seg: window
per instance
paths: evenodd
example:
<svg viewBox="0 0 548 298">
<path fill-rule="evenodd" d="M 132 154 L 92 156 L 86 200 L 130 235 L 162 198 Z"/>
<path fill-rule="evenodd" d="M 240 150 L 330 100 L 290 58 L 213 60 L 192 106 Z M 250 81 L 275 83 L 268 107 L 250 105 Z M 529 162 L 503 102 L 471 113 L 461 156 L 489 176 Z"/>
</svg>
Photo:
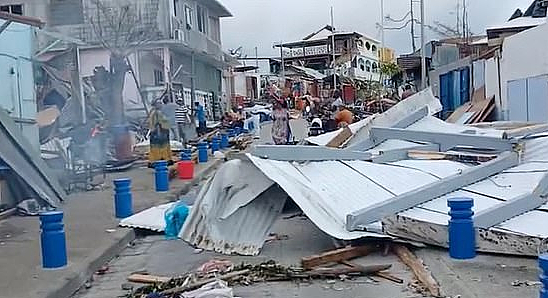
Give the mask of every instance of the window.
<svg viewBox="0 0 548 298">
<path fill-rule="evenodd" d="M 178 10 L 179 0 L 173 0 L 173 12 L 175 17 L 179 16 L 178 15 Z"/>
<path fill-rule="evenodd" d="M 357 40 L 357 45 L 359 48 L 363 48 L 364 46 L 364 42 L 360 39 Z"/>
<path fill-rule="evenodd" d="M 191 30 L 193 25 L 193 11 L 191 7 L 187 5 L 185 5 L 185 17 L 187 30 Z"/>
<path fill-rule="evenodd" d="M 366 61 L 366 70 L 367 72 L 371 72 L 371 68 L 372 66 L 371 61 L 367 60 L 369 61 Z"/>
<path fill-rule="evenodd" d="M 18 4 L 16 5 L 4 5 L 0 6 L 0 11 L 10 13 L 19 15 L 23 15 L 23 6 L 22 4 Z"/>
<path fill-rule="evenodd" d="M 49 11 L 49 25 L 56 26 L 84 24 L 84 16 L 83 5 L 82 0 L 50 0 Z"/>
<path fill-rule="evenodd" d="M 365 45 L 367 50 L 370 50 L 371 48 L 371 44 L 368 42 L 366 42 Z"/>
<path fill-rule="evenodd" d="M 154 82 L 155 86 L 160 86 L 164 84 L 164 76 L 163 71 L 159 70 L 154 70 Z"/>
<path fill-rule="evenodd" d="M 207 32 L 207 23 L 208 19 L 207 17 L 205 8 L 198 6 L 197 9 L 197 20 L 198 30 L 202 33 L 206 34 Z"/>
<path fill-rule="evenodd" d="M 377 46 L 376 45 L 372 45 L 371 49 L 373 51 L 371 52 L 377 53 Z"/>
<path fill-rule="evenodd" d="M 378 64 L 375 62 L 373 62 L 372 65 L 372 69 L 373 73 L 377 73 L 378 71 Z"/>
<path fill-rule="evenodd" d="M 364 59 L 360 58 L 359 57 L 358 64 L 359 68 L 361 71 L 365 71 L 365 63 Z"/>
</svg>

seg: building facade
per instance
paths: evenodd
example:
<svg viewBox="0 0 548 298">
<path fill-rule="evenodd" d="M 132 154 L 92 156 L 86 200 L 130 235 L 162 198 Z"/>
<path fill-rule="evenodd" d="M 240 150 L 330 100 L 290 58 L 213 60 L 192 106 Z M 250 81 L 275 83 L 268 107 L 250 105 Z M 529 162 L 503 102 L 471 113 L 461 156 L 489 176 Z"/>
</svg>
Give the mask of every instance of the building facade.
<svg viewBox="0 0 548 298">
<path fill-rule="evenodd" d="M 27 24 L 13 23 L 0 33 L 0 76 L 0 108 L 4 109 L 15 121 L 23 133 L 23 134 L 37 150 L 39 146 L 38 128 L 36 122 L 36 117 L 37 111 L 34 75 L 33 65 L 32 61 L 35 48 L 35 28 Z M 0 19 L 0 27 L 7 21 Z"/>
<path fill-rule="evenodd" d="M 217 0 L 137 0 L 129 1 L 103 0 L 99 2 L 105 7 L 118 7 L 129 4 L 138 16 L 140 26 L 150 33 L 146 43 L 140 45 L 127 57 L 131 70 L 127 75 L 124 93 L 125 109 L 138 109 L 143 106 L 142 102 L 149 104 L 160 97 L 167 89 L 172 91 L 173 97 L 182 97 L 187 105 L 192 106 L 192 101 L 199 101 L 206 106 L 210 119 L 220 115 L 223 81 L 223 70 L 227 65 L 221 44 L 220 18 L 231 16 L 230 12 Z M 67 48 L 67 39 L 83 42 L 78 46 L 80 71 L 83 82 L 92 75 L 96 67 L 110 68 L 110 52 L 102 46 L 97 30 L 97 22 L 101 12 L 94 0 L 21 0 L 14 5 L 12 0 L 0 0 L 0 10 L 9 10 L 15 13 L 42 18 L 46 23 L 46 29 L 50 34 L 40 35 L 40 49 L 47 49 L 42 60 L 47 60 L 60 53 Z"/>
<path fill-rule="evenodd" d="M 276 46 L 281 49 L 281 56 L 283 56 L 284 64 L 302 66 L 316 70 L 321 72 L 327 76 L 333 74 L 333 68 L 338 75 L 356 79 L 379 81 L 380 77 L 380 42 L 357 32 L 335 32 L 330 26 L 326 26 L 321 30 L 316 33 L 310 35 L 300 41 L 280 44 Z"/>
</svg>

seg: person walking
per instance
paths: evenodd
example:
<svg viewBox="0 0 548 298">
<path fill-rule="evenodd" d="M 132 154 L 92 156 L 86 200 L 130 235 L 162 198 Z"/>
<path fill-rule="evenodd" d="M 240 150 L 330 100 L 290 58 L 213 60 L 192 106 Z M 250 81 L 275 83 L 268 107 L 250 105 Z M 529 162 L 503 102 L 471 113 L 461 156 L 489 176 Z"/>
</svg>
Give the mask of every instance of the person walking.
<svg viewBox="0 0 548 298">
<path fill-rule="evenodd" d="M 165 117 L 169 123 L 171 135 L 170 135 L 173 140 L 179 141 L 180 137 L 176 119 L 176 111 L 179 107 L 176 103 L 172 101 L 166 96 L 163 100 L 163 105 L 161 106 L 161 110 Z"/>
<path fill-rule="evenodd" d="M 175 111 L 175 116 L 178 134 L 179 138 L 178 141 L 185 145 L 187 140 L 186 137 L 185 130 L 186 126 L 190 124 L 191 122 L 189 115 L 189 109 L 184 105 L 184 101 L 182 100 L 178 100 L 177 103 L 178 107 Z"/>
<path fill-rule="evenodd" d="M 289 112 L 287 108 L 287 104 L 285 101 L 281 101 L 275 100 L 273 104 L 273 109 L 272 114 L 273 122 L 271 131 L 272 137 L 274 144 L 279 145 L 283 145 L 288 143 L 291 137 L 291 132 L 289 122 Z"/>
</svg>

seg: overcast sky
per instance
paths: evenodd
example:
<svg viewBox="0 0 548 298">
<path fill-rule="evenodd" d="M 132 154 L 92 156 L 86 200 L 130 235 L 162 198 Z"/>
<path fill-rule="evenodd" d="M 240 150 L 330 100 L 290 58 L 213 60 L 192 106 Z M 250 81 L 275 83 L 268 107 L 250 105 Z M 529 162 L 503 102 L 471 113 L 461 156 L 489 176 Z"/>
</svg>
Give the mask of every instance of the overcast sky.
<svg viewBox="0 0 548 298">
<path fill-rule="evenodd" d="M 356 31 L 380 40 L 380 30 L 376 25 L 380 20 L 380 0 L 219 0 L 231 11 L 234 17 L 223 19 L 222 24 L 223 45 L 225 49 L 233 49 L 243 45 L 243 53 L 250 56 L 256 55 L 254 48 L 258 47 L 260 56 L 276 55 L 276 51 L 272 49 L 273 44 L 282 41 L 296 41 L 317 30 L 330 22 L 330 7 L 334 6 L 335 24 L 337 30 Z M 531 4 L 533 0 L 468 0 L 470 27 L 475 34 L 485 34 L 485 27 L 499 24 L 507 20 L 517 7 L 524 10 Z M 435 20 L 451 26 L 456 26 L 456 15 L 457 3 L 463 0 L 425 0 L 426 14 L 426 23 L 433 24 Z M 408 27 L 399 31 L 386 31 L 385 38 L 387 46 L 395 49 L 399 54 L 411 51 L 411 39 Z M 395 19 L 402 18 L 410 9 L 410 0 L 385 0 L 385 13 Z M 427 35 L 428 39 L 440 38 L 433 32 L 428 30 Z M 420 11 L 416 3 L 417 18 Z M 393 26 L 387 22 L 386 27 Z"/>
</svg>

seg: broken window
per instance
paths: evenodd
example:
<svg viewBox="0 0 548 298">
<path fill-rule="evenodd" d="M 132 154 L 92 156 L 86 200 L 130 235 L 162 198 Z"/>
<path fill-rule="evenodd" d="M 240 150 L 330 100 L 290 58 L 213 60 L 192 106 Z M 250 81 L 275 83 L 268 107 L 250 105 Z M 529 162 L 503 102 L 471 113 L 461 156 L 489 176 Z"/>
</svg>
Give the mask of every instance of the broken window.
<svg viewBox="0 0 548 298">
<path fill-rule="evenodd" d="M 207 16 L 206 9 L 200 6 L 198 6 L 197 9 L 197 23 L 199 32 L 206 34 L 207 32 L 207 20 L 208 20 Z"/>
<path fill-rule="evenodd" d="M 358 64 L 359 68 L 361 71 L 365 71 L 365 63 L 364 59 L 360 58 L 359 57 Z"/>
<path fill-rule="evenodd" d="M 375 62 L 373 62 L 372 65 L 372 71 L 373 73 L 377 73 L 378 71 L 378 64 Z"/>
<path fill-rule="evenodd" d="M 163 71 L 159 70 L 154 70 L 154 83 L 156 86 L 160 86 L 164 84 L 164 76 Z"/>
<path fill-rule="evenodd" d="M 15 4 L 13 5 L 4 5 L 0 6 L 0 11 L 10 13 L 19 15 L 23 15 L 23 5 L 21 4 Z"/>
<path fill-rule="evenodd" d="M 193 10 L 190 6 L 186 5 L 185 6 L 185 17 L 187 30 L 191 30 L 193 25 Z"/>
<path fill-rule="evenodd" d="M 367 72 L 371 72 L 372 65 L 371 61 L 367 60 L 365 66 L 366 64 L 366 70 Z"/>
</svg>

